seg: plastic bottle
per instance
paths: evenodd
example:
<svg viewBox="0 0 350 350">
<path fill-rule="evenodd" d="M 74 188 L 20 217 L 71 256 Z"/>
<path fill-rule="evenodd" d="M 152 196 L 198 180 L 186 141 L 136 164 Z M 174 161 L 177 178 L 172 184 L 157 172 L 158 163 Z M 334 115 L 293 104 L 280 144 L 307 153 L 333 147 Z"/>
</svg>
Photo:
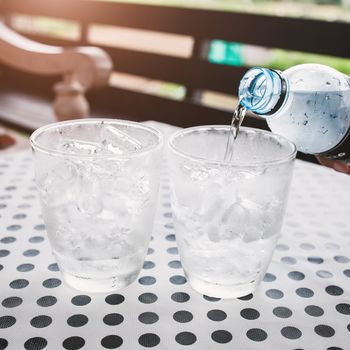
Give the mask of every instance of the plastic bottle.
<svg viewBox="0 0 350 350">
<path fill-rule="evenodd" d="M 286 137 L 296 144 L 297 149 L 301 152 L 325 156 L 329 158 L 350 161 L 350 78 L 332 68 L 317 64 L 301 64 L 280 72 L 275 70 L 263 68 L 252 68 L 243 76 L 239 88 L 239 96 L 240 102 L 245 108 L 266 119 L 271 131 Z"/>
</svg>

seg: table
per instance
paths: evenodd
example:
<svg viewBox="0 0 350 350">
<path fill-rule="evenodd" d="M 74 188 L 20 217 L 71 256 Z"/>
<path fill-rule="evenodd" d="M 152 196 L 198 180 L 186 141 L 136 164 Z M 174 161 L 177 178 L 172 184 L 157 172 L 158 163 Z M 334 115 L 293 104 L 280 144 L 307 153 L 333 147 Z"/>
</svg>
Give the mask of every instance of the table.
<svg viewBox="0 0 350 350">
<path fill-rule="evenodd" d="M 2 157 L 0 163 L 0 349 L 18 350 L 23 349 L 113 349 L 118 348 L 130 350 L 147 348 L 166 349 L 282 349 L 329 350 L 350 349 L 350 225 L 349 217 L 350 203 L 350 177 L 321 166 L 297 161 L 286 215 L 281 235 L 268 271 L 259 289 L 252 295 L 233 300 L 220 300 L 200 295 L 189 287 L 184 276 L 177 252 L 171 212 L 168 175 L 165 162 L 162 170 L 158 209 L 153 233 L 145 263 L 137 281 L 124 290 L 115 293 L 87 295 L 71 289 L 63 284 L 46 236 L 33 179 L 31 155 L 29 151 L 22 151 Z M 167 134 L 174 129 L 167 127 Z"/>
</svg>

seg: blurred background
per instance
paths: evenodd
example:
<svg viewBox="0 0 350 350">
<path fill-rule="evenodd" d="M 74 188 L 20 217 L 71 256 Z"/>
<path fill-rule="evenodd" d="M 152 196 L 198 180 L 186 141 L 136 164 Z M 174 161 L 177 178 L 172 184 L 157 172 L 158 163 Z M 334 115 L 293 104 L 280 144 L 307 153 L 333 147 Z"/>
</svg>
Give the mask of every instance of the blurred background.
<svg viewBox="0 0 350 350">
<path fill-rule="evenodd" d="M 106 86 L 87 93 L 87 98 L 90 104 L 89 116 L 123 117 L 136 120 L 153 119 L 183 126 L 211 123 L 229 123 L 231 113 L 237 103 L 236 92 L 240 78 L 250 66 L 262 66 L 283 70 L 300 63 L 319 63 L 329 65 L 350 76 L 350 0 L 127 0 L 121 1 L 99 0 L 1 0 L 3 21 L 8 27 L 26 37 L 41 43 L 63 47 L 71 47 L 91 45 L 102 48 L 111 57 L 113 67 Z M 4 124 L 30 131 L 43 124 L 55 120 L 52 110 L 53 84 L 59 80 L 57 76 L 43 76 L 5 65 L 1 67 L 0 120 Z M 264 127 L 261 122 L 253 119 L 247 125 Z"/>
</svg>

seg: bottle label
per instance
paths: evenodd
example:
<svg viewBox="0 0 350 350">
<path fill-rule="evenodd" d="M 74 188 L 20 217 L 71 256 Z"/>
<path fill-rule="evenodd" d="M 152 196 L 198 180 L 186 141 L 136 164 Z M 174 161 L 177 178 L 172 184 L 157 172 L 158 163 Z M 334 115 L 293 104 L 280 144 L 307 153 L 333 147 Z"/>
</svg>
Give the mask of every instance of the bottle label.
<svg viewBox="0 0 350 350">
<path fill-rule="evenodd" d="M 347 133 L 340 143 L 328 151 L 317 154 L 318 155 L 324 157 L 326 157 L 333 160 L 350 160 L 350 127 Z"/>
</svg>

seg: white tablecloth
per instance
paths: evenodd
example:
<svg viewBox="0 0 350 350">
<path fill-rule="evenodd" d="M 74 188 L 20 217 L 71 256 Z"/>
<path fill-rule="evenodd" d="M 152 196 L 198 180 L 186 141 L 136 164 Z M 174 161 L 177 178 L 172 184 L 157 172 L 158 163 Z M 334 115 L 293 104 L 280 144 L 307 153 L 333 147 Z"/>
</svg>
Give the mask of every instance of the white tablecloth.
<svg viewBox="0 0 350 350">
<path fill-rule="evenodd" d="M 297 161 L 286 215 L 280 239 L 267 274 L 259 289 L 252 295 L 237 300 L 218 300 L 200 295 L 189 287 L 183 274 L 177 253 L 171 213 L 168 174 L 165 164 L 161 174 L 161 183 L 158 209 L 153 233 L 145 263 L 138 280 L 126 289 L 116 293 L 84 295 L 64 285 L 52 255 L 41 216 L 37 194 L 33 180 L 31 152 L 19 152 L 0 158 L 0 349 L 53 349 L 113 349 L 118 348 L 130 350 L 152 347 L 156 349 L 265 349 L 350 350 L 350 177 L 320 166 Z M 157 124 L 169 133 L 173 128 Z"/>
</svg>

